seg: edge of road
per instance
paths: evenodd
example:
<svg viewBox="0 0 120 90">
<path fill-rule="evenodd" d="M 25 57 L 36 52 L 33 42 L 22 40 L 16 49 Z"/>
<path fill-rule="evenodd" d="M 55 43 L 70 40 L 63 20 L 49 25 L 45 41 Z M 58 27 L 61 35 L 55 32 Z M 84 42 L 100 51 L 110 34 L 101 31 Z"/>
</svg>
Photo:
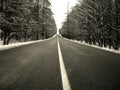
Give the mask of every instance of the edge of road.
<svg viewBox="0 0 120 90">
<path fill-rule="evenodd" d="M 90 47 L 95 48 L 100 50 L 109 52 L 115 54 L 120 55 L 120 50 L 119 52 L 115 50 L 110 49 L 102 48 L 98 46 L 94 46 L 96 45 L 92 46 L 94 45 L 84 44 L 80 42 L 75 40 L 71 40 L 66 38 L 61 35 L 60 36 L 60 37 L 66 40 L 79 44 Z"/>
<path fill-rule="evenodd" d="M 39 42 L 47 41 L 52 39 L 56 37 L 57 35 L 56 34 L 52 37 L 47 39 L 41 40 L 32 41 L 24 42 L 17 43 L 8 45 L 4 45 L 0 46 L 0 51 L 2 51 L 14 48 L 27 45 Z"/>
</svg>

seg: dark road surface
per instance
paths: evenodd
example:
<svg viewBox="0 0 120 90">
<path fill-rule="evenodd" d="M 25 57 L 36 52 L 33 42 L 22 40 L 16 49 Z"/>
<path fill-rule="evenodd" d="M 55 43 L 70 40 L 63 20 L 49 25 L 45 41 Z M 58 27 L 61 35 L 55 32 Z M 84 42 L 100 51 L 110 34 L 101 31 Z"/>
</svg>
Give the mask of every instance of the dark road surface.
<svg viewBox="0 0 120 90">
<path fill-rule="evenodd" d="M 1 51 L 0 52 L 0 90 L 63 90 L 62 85 L 61 75 L 59 59 L 58 54 L 57 39 L 59 40 L 61 51 L 63 56 L 63 60 L 65 65 L 68 77 L 70 84 L 72 90 L 120 90 L 120 55 L 115 54 L 105 51 L 75 43 L 65 39 L 59 36 L 54 37 L 54 38 L 40 42 L 35 43 L 7 50 Z"/>
</svg>

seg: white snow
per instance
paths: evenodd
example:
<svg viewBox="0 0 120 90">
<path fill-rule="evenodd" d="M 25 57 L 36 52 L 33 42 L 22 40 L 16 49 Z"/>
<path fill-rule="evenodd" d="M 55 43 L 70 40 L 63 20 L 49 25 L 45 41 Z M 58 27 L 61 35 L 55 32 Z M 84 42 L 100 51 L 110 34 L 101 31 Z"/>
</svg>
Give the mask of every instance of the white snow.
<svg viewBox="0 0 120 90">
<path fill-rule="evenodd" d="M 33 43 L 43 41 L 41 40 L 37 40 L 39 41 L 34 41 L 24 42 L 12 44 L 6 45 L 0 45 L 0 51 L 3 50 L 5 50 L 17 47 L 26 45 L 31 44 Z"/>
<path fill-rule="evenodd" d="M 34 43 L 43 41 L 48 40 L 49 40 L 55 37 L 57 35 L 52 36 L 54 37 L 48 39 L 42 40 L 33 41 L 25 42 L 15 43 L 8 45 L 2 45 L 2 41 L 0 41 L 0 51 L 9 49 L 17 47 L 26 45 Z M 103 50 L 107 51 L 118 54 L 120 55 L 120 47 L 119 50 L 115 50 L 113 49 L 114 48 L 110 49 L 107 47 L 108 48 L 102 47 L 101 47 L 94 45 L 87 44 L 87 43 L 75 40 L 70 40 L 70 41 L 80 44 L 92 47 Z M 64 38 L 64 39 L 69 40 L 69 39 Z"/>
<path fill-rule="evenodd" d="M 49 40 L 55 37 L 56 36 L 55 34 L 52 38 L 41 40 L 32 41 L 26 42 L 13 43 L 8 45 L 2 45 L 2 41 L 0 41 L 0 51 L 9 49 L 17 47 L 26 45 L 34 43 L 43 41 L 48 40 Z"/>
<path fill-rule="evenodd" d="M 70 40 L 71 41 L 76 43 L 88 46 L 99 49 L 107 51 L 118 54 L 120 55 L 120 48 L 117 50 L 112 49 L 114 48 L 109 49 L 108 47 L 100 47 L 96 45 L 91 45 L 87 43 L 75 40 Z M 66 41 L 67 40 L 68 40 L 70 39 L 66 39 L 65 37 Z"/>
</svg>

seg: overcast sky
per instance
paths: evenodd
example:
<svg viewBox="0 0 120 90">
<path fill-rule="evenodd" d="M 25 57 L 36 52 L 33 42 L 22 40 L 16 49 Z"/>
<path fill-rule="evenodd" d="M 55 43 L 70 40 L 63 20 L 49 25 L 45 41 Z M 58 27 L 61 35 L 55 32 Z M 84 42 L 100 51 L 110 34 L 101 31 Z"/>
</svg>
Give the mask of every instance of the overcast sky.
<svg viewBox="0 0 120 90">
<path fill-rule="evenodd" d="M 69 1 L 70 10 L 71 8 L 72 7 L 76 4 L 77 0 L 50 0 L 52 5 L 52 10 L 54 14 L 55 19 L 57 26 L 58 29 L 61 28 L 61 25 L 64 20 L 65 20 L 66 14 L 64 13 L 67 13 L 67 9 L 68 1 Z"/>
</svg>

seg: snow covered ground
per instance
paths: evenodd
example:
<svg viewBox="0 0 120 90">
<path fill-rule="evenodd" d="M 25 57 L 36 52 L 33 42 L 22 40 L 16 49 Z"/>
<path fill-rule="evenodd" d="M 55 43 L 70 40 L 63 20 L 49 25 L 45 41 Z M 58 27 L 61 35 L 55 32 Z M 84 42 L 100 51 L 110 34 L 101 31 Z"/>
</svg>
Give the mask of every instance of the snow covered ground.
<svg viewBox="0 0 120 90">
<path fill-rule="evenodd" d="M 41 40 L 37 40 L 39 41 L 34 41 L 24 42 L 12 44 L 6 45 L 0 45 L 0 51 L 3 50 L 5 50 L 17 47 L 27 45 L 33 43 L 43 41 Z"/>
<path fill-rule="evenodd" d="M 18 43 L 7 45 L 2 45 L 2 41 L 0 41 L 0 51 L 3 50 L 9 49 L 17 47 L 26 45 L 38 42 L 45 41 L 43 40 L 37 40 L 39 41 L 34 41 L 24 42 Z M 84 42 L 80 43 L 82 42 L 75 40 L 69 40 L 76 43 L 81 44 L 92 47 L 103 50 L 115 53 L 120 55 L 120 47 L 119 50 L 109 49 L 110 48 L 101 47 L 94 45 L 90 45 Z M 51 38 L 47 39 L 44 40 L 48 40 L 53 38 L 57 35 L 55 35 Z M 69 39 L 64 38 L 67 40 Z"/>
<path fill-rule="evenodd" d="M 54 37 L 48 39 L 42 40 L 33 41 L 25 42 L 15 43 L 7 45 L 2 45 L 2 41 L 0 41 L 0 51 L 9 49 L 17 47 L 26 45 L 34 43 L 43 41 L 51 39 L 55 37 L 57 35 L 52 36 Z"/>
<path fill-rule="evenodd" d="M 78 41 L 76 40 L 69 40 L 76 43 L 81 44 L 92 47 L 103 50 L 107 51 L 118 54 L 120 55 L 120 47 L 119 50 L 114 50 L 113 48 L 109 49 L 109 47 L 104 48 L 106 47 L 100 47 L 95 45 L 91 45 L 87 43 Z"/>
</svg>

